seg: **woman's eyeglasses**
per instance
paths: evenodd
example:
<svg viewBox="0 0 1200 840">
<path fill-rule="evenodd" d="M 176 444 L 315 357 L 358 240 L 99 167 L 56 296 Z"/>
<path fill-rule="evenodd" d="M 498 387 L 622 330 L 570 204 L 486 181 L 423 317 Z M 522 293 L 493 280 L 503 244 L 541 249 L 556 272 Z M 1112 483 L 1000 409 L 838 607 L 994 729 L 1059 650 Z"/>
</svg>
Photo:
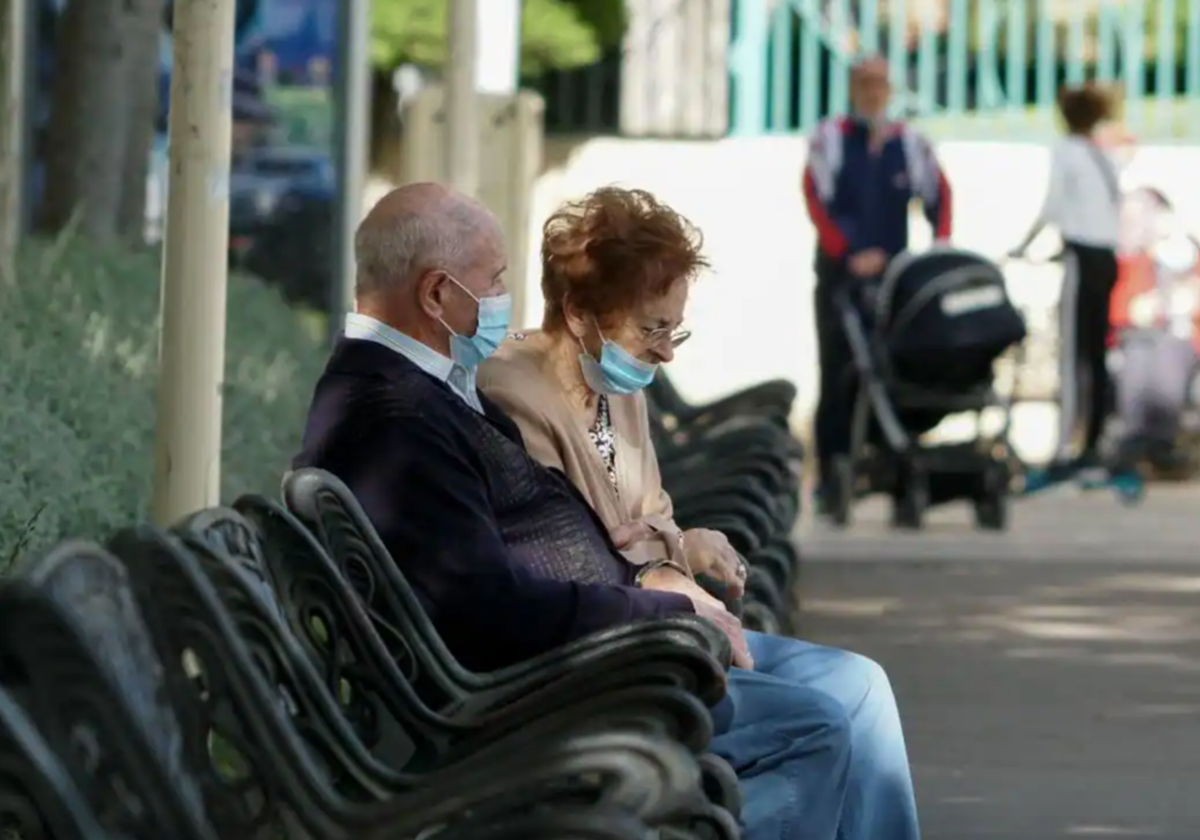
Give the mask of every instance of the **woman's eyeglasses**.
<svg viewBox="0 0 1200 840">
<path fill-rule="evenodd" d="M 653 347 L 668 344 L 672 349 L 677 348 L 689 339 L 692 334 L 690 330 L 683 329 L 673 330 L 669 328 L 662 328 L 650 329 L 642 328 L 643 337 L 647 345 Z"/>
</svg>

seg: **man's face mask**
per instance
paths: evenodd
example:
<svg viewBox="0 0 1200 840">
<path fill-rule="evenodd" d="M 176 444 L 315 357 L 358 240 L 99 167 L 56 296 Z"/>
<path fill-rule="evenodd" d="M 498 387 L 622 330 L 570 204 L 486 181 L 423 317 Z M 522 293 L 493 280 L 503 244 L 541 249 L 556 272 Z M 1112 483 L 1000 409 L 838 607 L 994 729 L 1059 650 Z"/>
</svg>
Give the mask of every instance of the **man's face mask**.
<svg viewBox="0 0 1200 840">
<path fill-rule="evenodd" d="M 450 332 L 451 357 L 456 364 L 468 370 L 475 368 L 492 355 L 504 340 L 509 332 L 513 303 L 511 294 L 507 293 L 485 298 L 477 297 L 452 275 L 446 274 L 447 278 L 474 300 L 478 304 L 477 326 L 473 336 L 463 336 L 454 331 L 443 319 L 439 318 L 440 323 Z"/>
</svg>

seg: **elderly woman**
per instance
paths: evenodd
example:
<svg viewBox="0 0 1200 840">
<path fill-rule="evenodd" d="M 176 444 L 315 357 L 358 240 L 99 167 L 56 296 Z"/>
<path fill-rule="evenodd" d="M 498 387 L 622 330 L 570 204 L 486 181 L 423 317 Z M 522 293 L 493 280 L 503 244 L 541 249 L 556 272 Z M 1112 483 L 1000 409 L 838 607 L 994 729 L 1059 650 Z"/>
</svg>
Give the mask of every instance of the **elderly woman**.
<svg viewBox="0 0 1200 840">
<path fill-rule="evenodd" d="M 705 263 L 697 250 L 698 238 L 682 219 L 656 203 L 647 193 L 603 189 L 584 202 L 563 209 L 546 223 L 543 250 L 546 308 L 542 332 L 515 335 L 480 370 L 478 386 L 519 424 L 528 450 L 538 460 L 565 473 L 604 522 L 618 547 L 636 565 L 666 560 L 693 575 L 703 573 L 722 581 L 735 597 L 741 593 L 746 569 L 722 533 L 704 529 L 681 531 L 672 519 L 672 501 L 664 490 L 651 440 L 643 388 L 651 382 L 658 364 L 672 360 L 674 351 L 690 334 L 680 327 L 688 292 L 688 281 Z M 617 269 L 613 262 L 637 256 L 625 249 L 642 247 L 658 264 L 655 278 Z M 629 239 L 598 240 L 606 226 L 642 222 L 644 228 L 625 232 Z M 601 275 L 594 267 L 613 265 Z"/>
<path fill-rule="evenodd" d="M 650 435 L 644 389 L 689 335 L 682 327 L 691 281 L 705 265 L 699 232 L 685 219 L 645 191 L 605 188 L 560 209 L 544 225 L 542 252 L 543 323 L 541 331 L 511 337 L 479 370 L 479 388 L 517 423 L 532 456 L 563 473 L 589 502 L 628 558 L 651 569 L 672 567 L 684 574 L 708 573 L 739 589 L 742 578 L 740 562 L 721 533 L 700 529 L 683 531 L 673 522 L 670 496 L 663 489 Z M 746 763 L 747 748 L 738 735 L 717 735 L 712 749 L 730 761 L 742 779 L 746 803 L 743 813 L 747 838 L 780 838 L 829 836 L 889 840 L 919 837 L 913 790 L 898 712 L 887 677 L 877 664 L 861 656 L 792 639 L 745 632 L 755 671 L 732 671 L 727 701 L 713 715 L 737 715 L 740 707 L 769 702 L 770 686 L 780 680 L 814 690 L 814 702 L 832 702 L 842 708 L 850 728 L 852 758 L 845 777 L 845 796 L 834 805 L 816 793 L 839 783 L 824 777 L 795 778 L 793 790 L 778 789 Z M 797 795 L 807 796 L 810 822 L 805 826 L 778 825 L 778 802 Z"/>
</svg>

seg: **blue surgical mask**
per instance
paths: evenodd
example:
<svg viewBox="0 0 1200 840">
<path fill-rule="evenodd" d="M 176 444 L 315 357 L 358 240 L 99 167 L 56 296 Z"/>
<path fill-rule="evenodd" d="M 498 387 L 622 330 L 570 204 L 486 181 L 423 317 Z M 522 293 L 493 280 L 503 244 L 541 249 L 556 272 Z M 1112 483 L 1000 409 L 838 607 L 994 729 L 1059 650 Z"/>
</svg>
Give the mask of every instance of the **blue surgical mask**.
<svg viewBox="0 0 1200 840">
<path fill-rule="evenodd" d="M 509 293 L 485 298 L 476 297 L 455 278 L 447 274 L 451 281 L 478 303 L 477 327 L 473 336 L 463 336 L 457 333 L 443 320 L 439 319 L 450 333 L 451 358 L 456 364 L 468 370 L 474 369 L 493 354 L 509 333 L 513 302 Z"/>
<path fill-rule="evenodd" d="M 616 343 L 601 336 L 602 344 L 599 362 L 585 351 L 579 355 L 584 380 L 591 390 L 598 394 L 621 395 L 632 395 L 647 387 L 654 379 L 659 365 L 643 362 Z"/>
</svg>

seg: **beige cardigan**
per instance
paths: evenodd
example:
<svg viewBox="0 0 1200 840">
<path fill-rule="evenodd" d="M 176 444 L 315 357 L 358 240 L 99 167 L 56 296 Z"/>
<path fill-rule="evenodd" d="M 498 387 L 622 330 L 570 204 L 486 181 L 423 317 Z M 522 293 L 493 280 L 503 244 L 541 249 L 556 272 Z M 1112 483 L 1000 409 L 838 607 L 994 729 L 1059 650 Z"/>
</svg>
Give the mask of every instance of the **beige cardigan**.
<svg viewBox="0 0 1200 840">
<path fill-rule="evenodd" d="M 608 530 L 642 519 L 656 530 L 655 538 L 636 544 L 623 553 L 635 565 L 669 558 L 686 566 L 680 530 L 673 520 L 672 501 L 663 488 L 657 459 L 652 443 L 644 394 L 609 397 L 610 420 L 617 438 L 615 464 L 618 492 L 614 490 L 605 466 L 588 433 L 588 426 L 568 401 L 565 390 L 552 373 L 549 358 L 539 342 L 529 340 L 538 333 L 528 333 L 525 340 L 509 339 L 478 369 L 478 388 L 499 405 L 521 430 L 527 450 L 540 463 L 562 471 L 586 499 Z"/>
</svg>

